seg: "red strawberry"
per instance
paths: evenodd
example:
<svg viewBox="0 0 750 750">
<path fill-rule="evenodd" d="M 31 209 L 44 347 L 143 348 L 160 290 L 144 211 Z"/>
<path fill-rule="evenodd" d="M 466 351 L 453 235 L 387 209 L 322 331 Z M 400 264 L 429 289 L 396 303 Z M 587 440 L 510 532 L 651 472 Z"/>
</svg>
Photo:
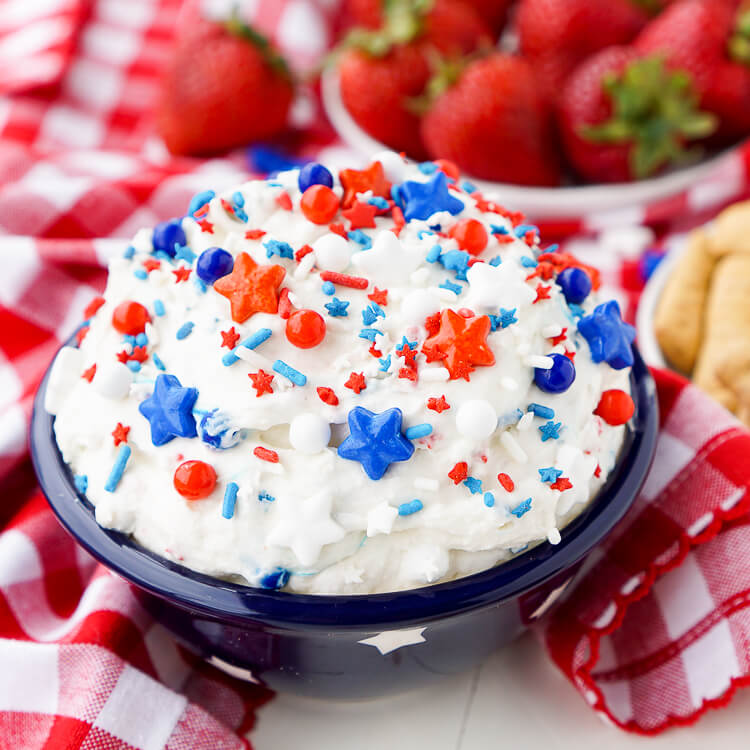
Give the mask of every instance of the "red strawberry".
<svg viewBox="0 0 750 750">
<path fill-rule="evenodd" d="M 397 151 L 404 151 L 416 158 L 422 159 L 426 156 L 419 132 L 419 118 L 409 107 L 409 99 L 421 94 L 430 76 L 430 70 L 421 47 L 415 44 L 395 45 L 387 55 L 380 57 L 373 56 L 362 50 L 353 49 L 346 51 L 339 63 L 339 74 L 342 99 L 347 109 L 360 126 L 376 139 Z"/>
<path fill-rule="evenodd" d="M 646 12 L 638 6 L 634 0 L 521 0 L 516 17 L 516 22 L 521 52 L 532 64 L 546 95 L 552 99 L 557 98 L 567 78 L 578 65 L 595 52 L 608 46 L 628 43 L 635 37 L 648 20 Z"/>
<path fill-rule="evenodd" d="M 347 0 L 346 5 L 346 9 L 348 13 L 355 25 L 373 29 L 381 27 L 384 21 L 384 17 L 383 0 Z"/>
<path fill-rule="evenodd" d="M 199 155 L 209 154 L 270 137 L 285 128 L 293 94 L 293 87 L 290 75 L 283 60 L 263 37 L 245 25 L 233 20 L 225 25 L 196 21 L 200 28 L 193 26 L 188 36 L 178 37 L 172 56 L 165 67 L 160 100 L 156 114 L 157 128 L 171 153 Z"/>
<path fill-rule="evenodd" d="M 604 182 L 628 181 L 649 176 L 672 164 L 678 164 L 690 156 L 685 147 L 689 141 L 706 137 L 716 128 L 715 117 L 697 110 L 697 93 L 684 73 L 669 71 L 658 57 L 643 58 L 633 47 L 614 46 L 595 54 L 576 69 L 564 88 L 560 102 L 560 128 L 566 155 L 579 174 L 588 180 Z"/>
<path fill-rule="evenodd" d="M 438 97 L 422 121 L 422 137 L 432 157 L 449 159 L 475 177 L 527 185 L 558 185 L 560 177 L 547 106 L 539 93 L 531 66 L 521 58 L 497 53 L 468 65 L 457 82 Z"/>
<path fill-rule="evenodd" d="M 508 11 L 514 0 L 463 0 L 461 1 L 473 7 L 481 19 L 491 28 L 495 35 L 498 35 L 506 23 Z"/>
<path fill-rule="evenodd" d="M 642 54 L 661 54 L 670 68 L 688 72 L 699 94 L 702 107 L 720 117 L 720 135 L 725 138 L 736 138 L 747 134 L 750 129 L 750 54 L 743 60 L 741 49 L 743 38 L 750 47 L 750 22 L 744 14 L 737 14 L 737 0 L 683 0 L 672 5 L 646 27 L 633 44 Z M 730 55 L 732 51 L 740 62 L 734 61 Z"/>
</svg>

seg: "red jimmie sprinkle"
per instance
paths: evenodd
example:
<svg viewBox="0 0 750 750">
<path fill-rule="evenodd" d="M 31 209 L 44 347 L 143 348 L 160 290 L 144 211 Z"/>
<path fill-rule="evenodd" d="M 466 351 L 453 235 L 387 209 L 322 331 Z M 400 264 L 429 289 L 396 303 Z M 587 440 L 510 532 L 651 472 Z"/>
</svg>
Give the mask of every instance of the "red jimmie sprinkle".
<svg viewBox="0 0 750 750">
<path fill-rule="evenodd" d="M 292 211 L 292 202 L 290 197 L 287 192 L 282 192 L 276 199 L 277 204 L 281 209 Z"/>
<path fill-rule="evenodd" d="M 449 478 L 457 485 L 468 477 L 468 466 L 467 462 L 457 462 L 448 474 Z"/>
<path fill-rule="evenodd" d="M 347 233 L 345 227 L 343 223 L 331 223 L 328 228 L 333 233 L 337 234 L 347 240 Z"/>
<path fill-rule="evenodd" d="M 80 345 L 85 338 L 89 331 L 89 326 L 85 325 L 78 329 L 75 334 L 76 342 Z"/>
<path fill-rule="evenodd" d="M 222 198 L 221 197 L 220 202 L 222 207 L 229 215 L 234 216 L 235 214 L 233 206 L 229 202 Z"/>
<path fill-rule="evenodd" d="M 505 473 L 499 473 L 497 476 L 498 481 L 503 488 L 508 492 L 512 492 L 515 488 L 515 484 L 509 475 Z"/>
<path fill-rule="evenodd" d="M 210 208 L 209 203 L 206 203 L 194 212 L 193 215 L 194 218 L 201 218 L 205 216 L 209 212 Z"/>
<path fill-rule="evenodd" d="M 279 458 L 278 453 L 270 449 L 265 448 L 261 446 L 257 446 L 253 451 L 253 454 L 258 458 L 265 461 L 272 463 L 279 463 Z"/>
<path fill-rule="evenodd" d="M 290 316 L 294 308 L 289 298 L 289 289 L 285 287 L 280 290 L 278 302 L 278 313 L 282 319 L 288 319 Z"/>
<path fill-rule="evenodd" d="M 313 249 L 310 245 L 306 244 L 296 251 L 294 255 L 297 262 L 299 262 L 307 255 L 313 251 Z"/>
<path fill-rule="evenodd" d="M 370 282 L 366 279 L 361 277 L 356 277 L 341 273 L 328 271 L 322 271 L 319 277 L 324 281 L 329 281 L 335 284 L 351 288 L 363 290 L 367 288 Z"/>
<path fill-rule="evenodd" d="M 333 406 L 339 405 L 339 401 L 335 393 L 331 388 L 327 387 L 317 387 L 317 393 L 319 397 L 323 402 Z"/>
<path fill-rule="evenodd" d="M 253 229 L 245 231 L 245 238 L 251 240 L 256 240 L 261 238 L 267 233 L 263 230 L 259 229 Z"/>
<path fill-rule="evenodd" d="M 91 366 L 83 372 L 81 377 L 91 383 L 96 372 L 96 363 Z"/>
<path fill-rule="evenodd" d="M 88 304 L 84 311 L 84 318 L 88 319 L 94 315 L 105 302 L 104 298 L 101 296 L 97 296 Z"/>
<path fill-rule="evenodd" d="M 496 239 L 499 244 L 509 244 L 514 241 L 514 237 L 510 235 L 498 233 L 494 235 Z"/>
</svg>

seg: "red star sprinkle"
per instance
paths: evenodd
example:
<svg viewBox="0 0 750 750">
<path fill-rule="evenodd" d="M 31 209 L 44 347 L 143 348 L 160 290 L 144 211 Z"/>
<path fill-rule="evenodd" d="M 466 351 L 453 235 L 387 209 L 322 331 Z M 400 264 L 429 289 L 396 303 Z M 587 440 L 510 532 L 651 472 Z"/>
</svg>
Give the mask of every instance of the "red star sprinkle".
<svg viewBox="0 0 750 750">
<path fill-rule="evenodd" d="M 263 230 L 259 229 L 253 229 L 245 231 L 245 238 L 249 240 L 256 240 L 261 238 L 267 233 Z"/>
<path fill-rule="evenodd" d="M 287 192 L 282 192 L 277 196 L 276 201 L 277 205 L 281 208 L 288 211 L 292 211 L 292 202 L 290 197 Z"/>
<path fill-rule="evenodd" d="M 381 290 L 375 286 L 372 292 L 366 296 L 367 298 L 372 301 L 381 306 L 387 306 L 387 299 L 388 291 L 387 289 Z"/>
<path fill-rule="evenodd" d="M 345 239 L 348 239 L 346 230 L 343 223 L 333 223 L 328 226 L 330 232 L 337 234 Z"/>
<path fill-rule="evenodd" d="M 96 372 L 96 363 L 91 366 L 83 372 L 81 377 L 91 383 Z"/>
<path fill-rule="evenodd" d="M 536 277 L 540 277 L 542 280 L 547 281 L 551 280 L 554 276 L 556 268 L 551 262 L 541 261 L 536 267 L 533 272 L 526 277 L 526 282 Z"/>
<path fill-rule="evenodd" d="M 235 330 L 233 326 L 227 331 L 221 331 L 222 342 L 221 347 L 226 347 L 230 349 L 234 349 L 238 342 L 241 337 Z"/>
<path fill-rule="evenodd" d="M 441 395 L 440 398 L 432 397 L 428 398 L 427 403 L 427 408 L 435 411 L 440 414 L 440 413 L 451 408 L 446 399 L 444 395 Z"/>
<path fill-rule="evenodd" d="M 537 295 L 535 299 L 532 304 L 535 304 L 541 300 L 550 299 L 551 286 L 544 287 L 540 282 L 536 288 Z"/>
<path fill-rule="evenodd" d="M 561 476 L 554 483 L 550 484 L 550 488 L 562 492 L 573 487 L 573 486 L 569 479 Z"/>
<path fill-rule="evenodd" d="M 515 488 L 515 484 L 509 475 L 505 473 L 499 473 L 497 476 L 498 481 L 503 488 L 508 492 L 512 492 Z"/>
<path fill-rule="evenodd" d="M 369 353 L 374 357 L 378 358 L 382 357 L 382 351 L 376 348 L 376 346 L 374 342 L 373 342 L 368 350 Z"/>
<path fill-rule="evenodd" d="M 265 461 L 272 463 L 279 463 L 279 458 L 278 453 L 275 451 L 261 446 L 257 446 L 253 451 L 253 454 L 258 458 Z"/>
<path fill-rule="evenodd" d="M 93 316 L 98 310 L 105 302 L 105 298 L 101 296 L 97 296 L 88 304 L 84 311 L 84 318 L 87 319 Z"/>
<path fill-rule="evenodd" d="M 252 386 L 256 391 L 256 397 L 260 397 L 265 393 L 273 393 L 272 383 L 274 379 L 274 375 L 266 373 L 262 368 L 257 373 L 249 373 L 248 376 L 252 382 Z"/>
<path fill-rule="evenodd" d="M 233 270 L 230 274 L 219 279 L 214 284 L 214 289 L 230 301 L 232 320 L 242 324 L 256 312 L 278 313 L 278 288 L 284 279 L 286 272 L 282 265 L 259 265 L 245 252 L 239 254 L 235 260 Z"/>
<path fill-rule="evenodd" d="M 468 477 L 468 466 L 467 462 L 457 462 L 448 474 L 449 478 L 457 485 Z"/>
<path fill-rule="evenodd" d="M 529 230 L 524 235 L 523 240 L 529 247 L 533 246 L 536 240 L 536 235 L 533 231 Z"/>
<path fill-rule="evenodd" d="M 122 443 L 127 443 L 128 439 L 128 435 L 130 430 L 130 426 L 124 426 L 119 421 L 111 434 L 114 440 L 115 447 L 119 446 Z"/>
<path fill-rule="evenodd" d="M 559 335 L 554 337 L 549 337 L 551 342 L 554 347 L 559 344 L 567 338 L 567 332 L 568 328 L 564 327 Z"/>
<path fill-rule="evenodd" d="M 145 362 L 148 358 L 148 355 L 146 346 L 135 346 L 132 353 L 130 354 L 129 359 L 137 361 L 141 363 Z"/>
<path fill-rule="evenodd" d="M 378 209 L 373 205 L 359 201 L 355 201 L 351 207 L 342 211 L 342 215 L 350 221 L 350 229 L 353 230 L 363 228 L 375 228 L 376 224 L 374 220 L 375 215 Z"/>
<path fill-rule="evenodd" d="M 144 260 L 142 264 L 143 268 L 148 272 L 160 269 L 161 265 L 160 261 L 154 258 L 149 258 Z"/>
<path fill-rule="evenodd" d="M 574 363 L 575 361 L 576 352 L 574 351 L 570 351 L 566 348 L 564 352 L 564 354 L 570 361 Z"/>
<path fill-rule="evenodd" d="M 352 372 L 344 385 L 352 390 L 357 394 L 358 394 L 367 387 L 365 378 L 363 373 L 358 373 Z"/>
<path fill-rule="evenodd" d="M 429 316 L 425 319 L 425 326 L 427 331 L 428 337 L 434 336 L 438 331 L 440 327 L 440 321 L 441 317 L 439 312 Z"/>
<path fill-rule="evenodd" d="M 425 341 L 422 350 L 430 361 L 441 360 L 450 373 L 450 379 L 457 379 L 462 377 L 468 381 L 474 365 L 487 366 L 495 364 L 495 357 L 486 340 L 491 328 L 491 322 L 487 315 L 467 319 L 448 308 L 440 313 L 439 330 Z"/>
<path fill-rule="evenodd" d="M 181 266 L 177 269 L 172 271 L 176 279 L 175 283 L 185 282 L 190 276 L 192 269 L 188 268 L 184 266 Z"/>
<path fill-rule="evenodd" d="M 296 261 L 299 262 L 307 255 L 311 253 L 313 249 L 310 245 L 306 244 L 299 249 L 295 252 L 294 256 Z"/>
<path fill-rule="evenodd" d="M 334 406 L 338 405 L 339 401 L 335 393 L 331 388 L 327 387 L 319 387 L 316 389 L 319 397 L 324 403 Z"/>
<path fill-rule="evenodd" d="M 403 357 L 405 366 L 414 368 L 416 365 L 415 359 L 416 355 L 416 351 L 411 349 L 409 345 L 405 343 L 404 345 L 396 349 L 396 353 L 398 357 Z"/>
<path fill-rule="evenodd" d="M 416 382 L 418 378 L 418 374 L 416 368 L 409 367 L 400 368 L 398 375 L 399 378 L 406 379 Z"/>
<path fill-rule="evenodd" d="M 119 362 L 124 363 L 125 363 L 129 360 L 130 356 L 128 352 L 126 350 L 122 350 L 116 355 Z"/>
<path fill-rule="evenodd" d="M 204 219 L 200 221 L 199 220 L 198 224 L 202 232 L 207 232 L 205 233 L 213 234 L 213 224 L 206 219 Z"/>
<path fill-rule="evenodd" d="M 340 181 L 344 189 L 342 204 L 344 208 L 349 208 L 354 202 L 357 194 L 371 190 L 374 195 L 390 199 L 391 183 L 386 180 L 382 165 L 379 161 L 375 161 L 367 169 L 359 171 L 350 169 L 342 170 L 339 175 Z"/>
</svg>

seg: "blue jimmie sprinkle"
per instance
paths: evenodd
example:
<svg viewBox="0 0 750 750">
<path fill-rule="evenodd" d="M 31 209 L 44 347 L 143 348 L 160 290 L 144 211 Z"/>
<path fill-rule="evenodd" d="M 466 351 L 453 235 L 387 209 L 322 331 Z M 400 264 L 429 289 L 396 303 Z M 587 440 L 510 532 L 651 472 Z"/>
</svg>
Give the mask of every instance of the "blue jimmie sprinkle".
<svg viewBox="0 0 750 750">
<path fill-rule="evenodd" d="M 126 259 L 132 259 L 135 253 L 135 248 L 132 246 L 128 246 L 124 252 L 122 256 Z"/>
<path fill-rule="evenodd" d="M 471 494 L 480 494 L 482 491 L 482 481 L 477 478 L 469 476 L 462 483 L 470 490 Z"/>
<path fill-rule="evenodd" d="M 540 477 L 540 481 L 543 482 L 552 484 L 552 483 L 556 482 L 559 477 L 562 476 L 563 472 L 553 467 L 547 467 L 539 469 L 538 470 Z"/>
<path fill-rule="evenodd" d="M 231 519 L 234 514 L 237 494 L 239 487 L 235 482 L 231 482 L 226 486 L 222 508 L 222 516 L 226 519 Z"/>
<path fill-rule="evenodd" d="M 258 584 L 261 588 L 273 590 L 277 590 L 283 588 L 289 580 L 290 575 L 290 571 L 284 568 L 278 567 L 267 573 L 266 573 L 259 579 Z"/>
<path fill-rule="evenodd" d="M 398 506 L 398 516 L 408 516 L 413 514 L 423 509 L 423 505 L 422 501 L 418 499 L 411 500 L 413 501 L 403 503 Z"/>
<path fill-rule="evenodd" d="M 580 318 L 584 317 L 585 313 L 584 309 L 580 305 L 571 303 L 568 306 L 571 313 L 574 318 Z"/>
<path fill-rule="evenodd" d="M 194 323 L 190 321 L 187 321 L 180 327 L 176 333 L 177 340 L 182 340 L 189 336 L 192 331 L 194 327 Z"/>
<path fill-rule="evenodd" d="M 297 386 L 304 386 L 307 382 L 306 376 L 290 366 L 281 360 L 276 360 L 273 365 L 273 370 L 285 377 Z"/>
<path fill-rule="evenodd" d="M 554 418 L 555 413 L 553 409 L 547 406 L 535 403 L 530 403 L 527 408 L 527 411 L 532 412 L 538 417 L 549 420 L 555 419 Z"/>
<path fill-rule="evenodd" d="M 441 247 L 438 243 L 430 248 L 425 258 L 426 262 L 434 263 L 438 261 L 440 257 L 441 253 Z"/>
<path fill-rule="evenodd" d="M 148 274 L 145 269 L 139 268 L 134 271 L 133 274 L 135 277 L 141 280 L 145 280 L 148 278 Z"/>
<path fill-rule="evenodd" d="M 234 205 L 233 210 L 235 217 L 239 220 L 246 223 L 249 219 L 248 214 L 244 210 L 244 209 L 238 206 Z"/>
<path fill-rule="evenodd" d="M 508 229 L 502 225 L 491 224 L 490 227 L 492 235 L 493 234 L 509 235 Z"/>
<path fill-rule="evenodd" d="M 85 494 L 87 490 L 88 486 L 88 479 L 87 475 L 74 475 L 74 484 L 78 492 Z"/>
<path fill-rule="evenodd" d="M 239 357 L 237 357 L 232 351 L 224 354 L 222 358 L 222 364 L 227 367 L 232 365 L 239 361 Z"/>
<path fill-rule="evenodd" d="M 494 257 L 489 261 L 489 265 L 495 267 L 499 266 L 501 263 L 501 257 L 498 255 Z"/>
<path fill-rule="evenodd" d="M 538 266 L 538 262 L 534 259 L 527 256 L 522 256 L 520 259 L 520 263 L 523 267 L 530 268 L 534 268 Z"/>
<path fill-rule="evenodd" d="M 284 258 L 293 259 L 294 257 L 294 252 L 292 247 L 286 242 L 271 239 L 263 243 L 263 245 L 266 249 L 266 254 L 269 259 L 274 255 Z"/>
<path fill-rule="evenodd" d="M 461 189 L 465 192 L 469 194 L 476 192 L 477 188 L 474 184 L 464 179 L 460 184 Z"/>
<path fill-rule="evenodd" d="M 155 314 L 160 317 L 165 315 L 165 308 L 164 303 L 159 299 L 155 299 L 153 305 Z"/>
<path fill-rule="evenodd" d="M 127 360 L 126 365 L 131 371 L 135 373 L 141 371 L 141 363 L 136 360 Z"/>
<path fill-rule="evenodd" d="M 509 511 L 513 516 L 520 518 L 528 512 L 531 508 L 532 498 L 527 498 L 521 502 L 514 508 Z"/>
<path fill-rule="evenodd" d="M 363 250 L 369 250 L 372 246 L 372 239 L 360 229 L 356 229 L 348 232 L 347 234 L 347 238 L 361 245 Z"/>
<path fill-rule="evenodd" d="M 272 330 L 267 328 L 261 328 L 241 342 L 240 346 L 253 350 L 268 339 L 272 334 Z"/>
<path fill-rule="evenodd" d="M 121 446 L 119 450 L 113 466 L 104 488 L 108 492 L 113 493 L 116 489 L 120 481 L 131 454 L 131 448 L 126 444 Z"/>
<path fill-rule="evenodd" d="M 400 190 L 400 185 L 394 183 L 391 188 L 391 199 L 399 206 L 403 208 L 403 203 Z"/>
<path fill-rule="evenodd" d="M 332 296 L 335 292 L 335 286 L 331 281 L 326 281 L 322 283 L 321 289 L 324 294 L 328 296 Z"/>
<path fill-rule="evenodd" d="M 232 195 L 232 202 L 235 206 L 244 207 L 245 203 L 244 195 L 239 191 L 235 191 Z"/>
<path fill-rule="evenodd" d="M 384 210 L 388 208 L 388 202 L 385 198 L 378 196 L 374 196 L 367 199 L 367 203 L 376 207 L 381 210 Z"/>
<path fill-rule="evenodd" d="M 383 335 L 383 332 L 377 329 L 373 328 L 362 328 L 359 333 L 359 338 L 361 338 L 373 342 L 378 335 Z"/>
<path fill-rule="evenodd" d="M 423 162 L 417 165 L 420 172 L 427 175 L 433 174 L 437 170 L 437 166 L 434 162 L 428 161 L 427 162 Z"/>
<path fill-rule="evenodd" d="M 262 489 L 258 494 L 258 500 L 261 502 L 275 502 L 275 497 L 266 491 Z"/>
<path fill-rule="evenodd" d="M 386 372 L 390 369 L 391 363 L 391 354 L 389 354 L 384 358 L 379 359 L 380 366 L 379 369 L 381 371 Z"/>
<path fill-rule="evenodd" d="M 458 296 L 462 292 L 463 288 L 460 284 L 455 284 L 448 279 L 438 286 L 441 288 L 447 289 L 453 292 Z"/>
<path fill-rule="evenodd" d="M 558 251 L 559 249 L 559 244 L 555 243 L 545 248 L 544 252 L 547 253 L 553 253 Z"/>
<path fill-rule="evenodd" d="M 533 225 L 526 224 L 522 224 L 515 227 L 514 231 L 516 238 L 523 238 L 527 232 L 532 232 L 538 234 L 539 231 L 537 226 Z"/>
<path fill-rule="evenodd" d="M 559 433 L 562 423 L 556 423 L 552 421 L 549 421 L 542 425 L 538 428 L 542 435 L 541 440 L 545 442 L 550 439 L 559 439 Z"/>
<path fill-rule="evenodd" d="M 325 304 L 324 306 L 331 317 L 344 317 L 348 316 L 347 309 L 349 305 L 349 301 L 344 301 L 334 297 L 330 302 Z"/>
<path fill-rule="evenodd" d="M 426 229 L 421 229 L 417 232 L 417 236 L 419 240 L 421 240 L 426 236 L 434 236 L 434 232 L 430 230 Z"/>
<path fill-rule="evenodd" d="M 151 356 L 154 364 L 159 370 L 163 371 L 167 370 L 163 362 L 159 356 L 154 352 L 152 352 Z"/>
<path fill-rule="evenodd" d="M 500 428 L 511 425 L 516 424 L 520 419 L 523 415 L 523 413 L 519 408 L 501 415 L 498 419 L 498 427 Z"/>
<path fill-rule="evenodd" d="M 207 289 L 206 283 L 196 275 L 193 275 L 192 278 L 193 283 L 197 290 L 201 293 L 206 293 Z"/>
<path fill-rule="evenodd" d="M 429 436 L 433 431 L 433 426 L 428 423 L 423 423 L 407 428 L 404 432 L 404 434 L 407 439 L 414 440 Z"/>
<path fill-rule="evenodd" d="M 215 192 L 212 190 L 207 190 L 198 193 L 193 196 L 189 204 L 187 214 L 192 215 L 204 205 L 215 197 Z"/>
<path fill-rule="evenodd" d="M 148 338 L 145 333 L 139 333 L 135 338 L 135 345 L 140 346 L 144 346 L 148 344 Z"/>
<path fill-rule="evenodd" d="M 490 508 L 494 506 L 495 502 L 495 498 L 492 492 L 485 492 L 484 497 L 484 503 L 486 507 Z"/>
</svg>

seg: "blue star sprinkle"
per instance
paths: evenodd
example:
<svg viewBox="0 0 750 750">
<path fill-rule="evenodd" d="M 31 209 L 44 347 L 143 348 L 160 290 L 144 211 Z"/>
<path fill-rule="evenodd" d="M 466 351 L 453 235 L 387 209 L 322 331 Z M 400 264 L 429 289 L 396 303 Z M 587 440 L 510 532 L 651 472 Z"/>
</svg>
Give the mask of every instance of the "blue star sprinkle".
<svg viewBox="0 0 750 750">
<path fill-rule="evenodd" d="M 556 482 L 559 477 L 562 476 L 563 472 L 552 467 L 538 469 L 540 476 L 540 481 L 543 482 L 552 484 L 552 483 Z"/>
<path fill-rule="evenodd" d="M 460 294 L 464 288 L 459 284 L 453 283 L 448 279 L 438 286 L 441 288 L 447 289 L 453 292 L 457 295 L 461 295 Z"/>
<path fill-rule="evenodd" d="M 430 249 L 425 257 L 425 260 L 430 263 L 434 263 L 440 260 L 442 249 L 440 245 L 433 245 Z"/>
<path fill-rule="evenodd" d="M 359 333 L 359 338 L 374 342 L 377 335 L 383 335 L 383 332 L 377 329 L 373 328 L 362 328 Z"/>
<path fill-rule="evenodd" d="M 372 239 L 360 229 L 348 231 L 347 235 L 348 239 L 362 245 L 362 251 L 372 248 Z"/>
<path fill-rule="evenodd" d="M 196 422 L 191 410 L 198 396 L 198 389 L 189 387 L 183 388 L 176 376 L 167 374 L 159 374 L 156 379 L 153 394 L 139 405 L 139 411 L 150 422 L 152 443 L 156 446 L 164 445 L 175 437 L 181 437 L 192 438 L 197 436 Z"/>
<path fill-rule="evenodd" d="M 527 498 L 520 503 L 514 508 L 509 511 L 513 516 L 520 518 L 531 510 L 532 498 Z"/>
<path fill-rule="evenodd" d="M 471 256 L 468 252 L 460 250 L 451 250 L 441 254 L 438 260 L 446 269 L 455 271 L 457 280 L 467 280 L 467 272 L 469 268 L 469 261 Z"/>
<path fill-rule="evenodd" d="M 622 321 L 619 305 L 613 299 L 596 307 L 591 315 L 583 317 L 578 323 L 578 329 L 589 344 L 592 360 L 597 363 L 605 361 L 612 367 L 619 370 L 633 365 L 632 343 L 635 337 L 635 329 Z"/>
<path fill-rule="evenodd" d="M 474 477 L 469 476 L 462 482 L 469 490 L 473 494 L 482 494 L 482 481 Z"/>
<path fill-rule="evenodd" d="M 362 321 L 365 326 L 370 326 L 376 321 L 378 317 L 369 306 L 362 311 Z"/>
<path fill-rule="evenodd" d="M 175 255 L 174 257 L 175 261 L 182 260 L 191 265 L 196 259 L 196 254 L 186 245 L 177 245 L 175 248 Z"/>
<path fill-rule="evenodd" d="M 464 208 L 464 203 L 449 193 L 446 175 L 442 172 L 437 172 L 428 182 L 407 181 L 400 185 L 399 196 L 404 205 L 404 218 L 408 221 L 415 219 L 426 220 L 435 213 L 445 210 L 453 215 L 459 214 Z"/>
<path fill-rule="evenodd" d="M 271 239 L 263 243 L 263 245 L 266 249 L 266 254 L 269 259 L 274 255 L 277 255 L 282 258 L 293 259 L 294 257 L 294 252 L 292 247 L 288 243 L 272 239 Z"/>
<path fill-rule="evenodd" d="M 515 315 L 518 308 L 514 308 L 509 310 L 502 308 L 500 310 L 499 321 L 501 328 L 505 328 L 519 321 Z"/>
<path fill-rule="evenodd" d="M 409 460 L 415 451 L 414 445 L 401 433 L 402 413 L 399 408 L 392 408 L 377 414 L 357 405 L 348 413 L 349 436 L 338 446 L 338 455 L 345 459 L 359 461 L 368 477 L 373 480 L 380 480 L 392 462 Z"/>
<path fill-rule="evenodd" d="M 344 317 L 348 316 L 347 309 L 349 305 L 349 301 L 344 301 L 337 298 L 333 297 L 332 301 L 324 305 L 331 317 Z"/>
<path fill-rule="evenodd" d="M 542 435 L 541 440 L 545 442 L 550 439 L 559 439 L 559 432 L 562 425 L 560 422 L 556 423 L 551 420 L 540 426 L 538 428 Z"/>
<path fill-rule="evenodd" d="M 416 341 L 409 341 L 404 334 L 400 343 L 397 348 L 400 350 L 407 346 L 412 350 L 416 350 L 418 345 Z"/>
<path fill-rule="evenodd" d="M 384 358 L 380 358 L 379 361 L 380 365 L 379 370 L 385 372 L 389 371 L 391 364 L 391 354 L 389 354 Z"/>
<path fill-rule="evenodd" d="M 508 235 L 509 233 L 508 229 L 502 225 L 491 224 L 490 229 L 492 234 Z"/>
</svg>

